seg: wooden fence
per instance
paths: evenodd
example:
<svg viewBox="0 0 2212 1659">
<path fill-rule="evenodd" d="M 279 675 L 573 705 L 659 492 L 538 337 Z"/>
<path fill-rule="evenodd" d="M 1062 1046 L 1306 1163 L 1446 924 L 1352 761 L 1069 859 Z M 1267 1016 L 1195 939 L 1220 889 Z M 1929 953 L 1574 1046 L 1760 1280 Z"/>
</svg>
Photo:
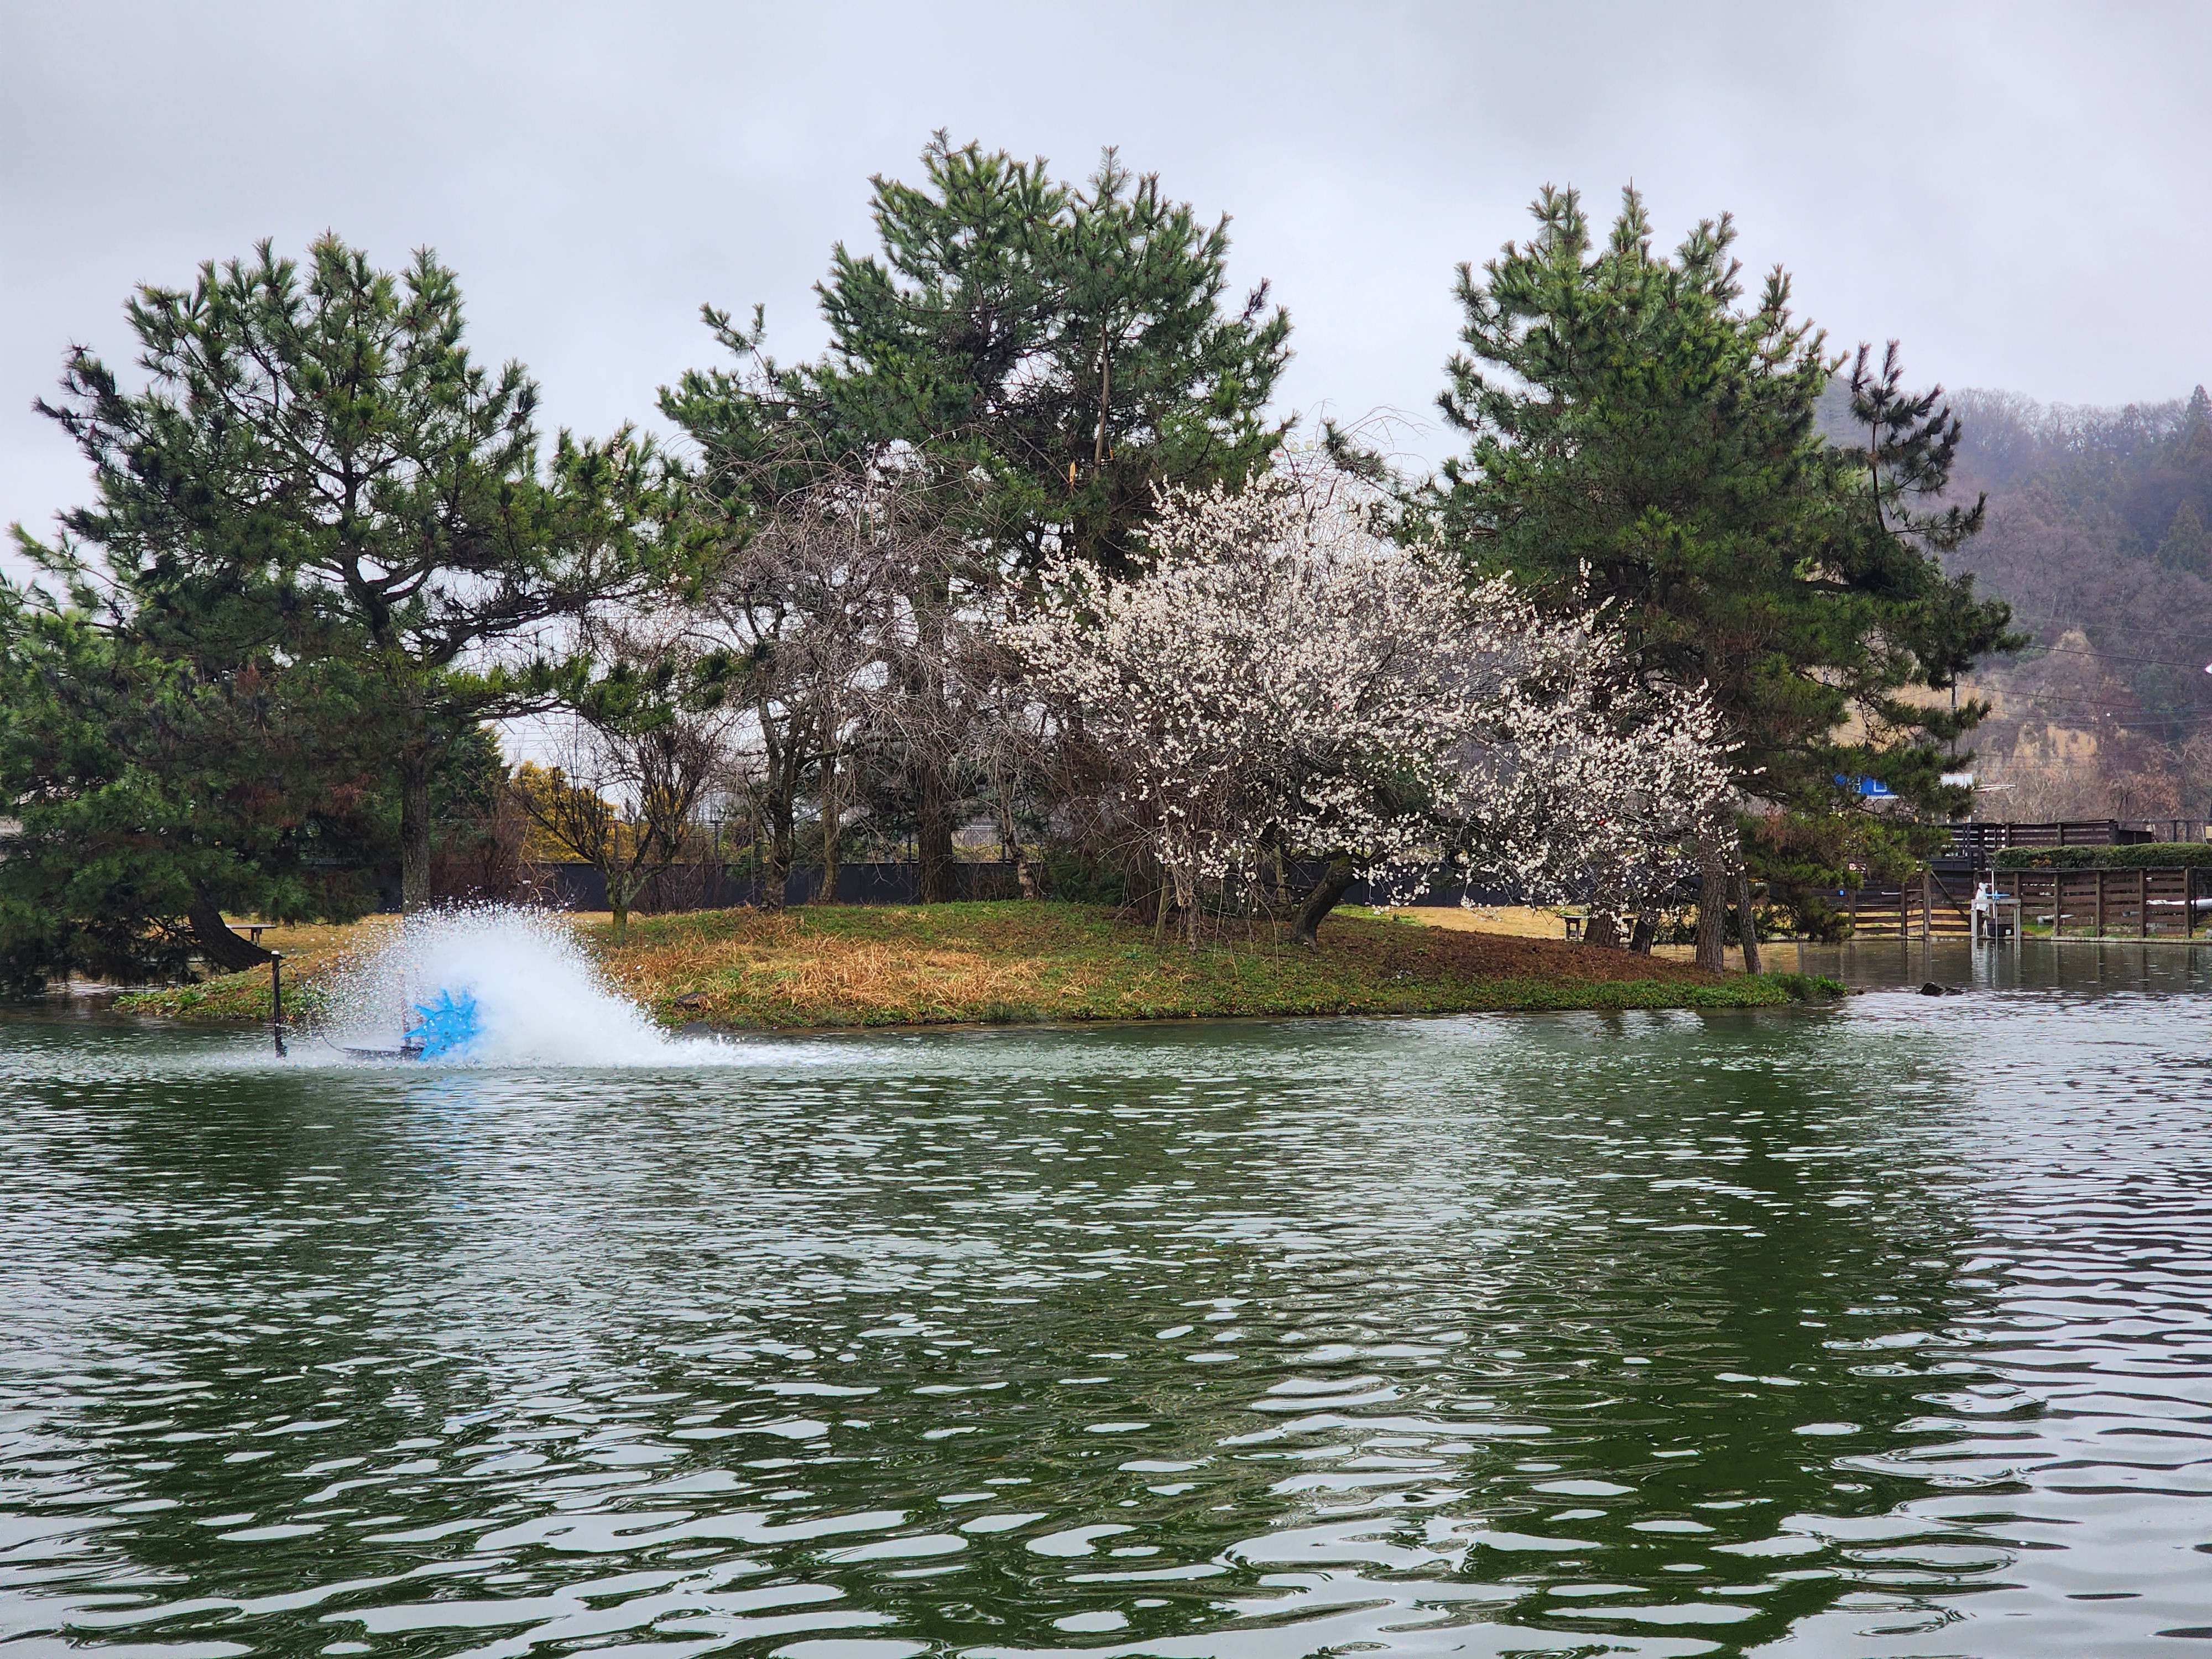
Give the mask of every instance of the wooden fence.
<svg viewBox="0 0 2212 1659">
<path fill-rule="evenodd" d="M 1839 903 L 1850 918 L 1854 939 L 1966 937 L 1971 933 L 1971 905 L 1977 878 L 1972 873 L 1929 868 L 1899 885 L 1868 884 L 1840 894 Z"/>
<path fill-rule="evenodd" d="M 2026 926 L 2050 927 L 2057 937 L 2195 938 L 2199 921 L 2212 923 L 2212 869 L 2185 868 L 2003 871 L 1990 878 L 2000 891 L 2018 896 Z M 1839 896 L 1857 939 L 1964 937 L 1971 933 L 1971 903 L 1977 877 L 1930 868 L 1899 886 L 1867 886 Z"/>
<path fill-rule="evenodd" d="M 2000 872 L 2004 890 L 2018 896 L 2026 925 L 2051 927 L 2057 936 L 2194 938 L 2199 922 L 2212 915 L 2212 870 L 2186 867 L 2162 869 L 2035 870 Z"/>
</svg>

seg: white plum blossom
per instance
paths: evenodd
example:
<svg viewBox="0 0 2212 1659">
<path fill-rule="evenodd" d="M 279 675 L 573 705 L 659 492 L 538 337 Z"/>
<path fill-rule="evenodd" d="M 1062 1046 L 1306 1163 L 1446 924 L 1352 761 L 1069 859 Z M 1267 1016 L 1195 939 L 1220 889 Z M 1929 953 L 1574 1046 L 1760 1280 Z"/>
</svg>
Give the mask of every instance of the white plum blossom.
<svg viewBox="0 0 2212 1659">
<path fill-rule="evenodd" d="M 1729 815 L 1729 785 L 1719 713 L 1702 690 L 1640 680 L 1622 639 L 1596 614 L 1576 622 L 1526 623 L 1531 630 L 1522 676 L 1488 709 L 1463 754 L 1457 809 L 1462 852 L 1474 875 L 1500 880 L 1536 904 L 1579 901 L 1616 921 L 1656 901 L 1695 864 L 1693 842 Z"/>
<path fill-rule="evenodd" d="M 1534 897 L 1579 896 L 1616 909 L 1644 897 L 1723 783 L 1711 712 L 1701 694 L 1638 686 L 1618 644 L 1595 625 L 1543 623 L 1505 579 L 1472 582 L 1434 548 L 1378 534 L 1375 499 L 1340 473 L 1294 464 L 1240 490 L 1168 494 L 1147 535 L 1153 563 L 1142 574 L 1118 580 L 1070 561 L 1047 567 L 1033 602 L 999 626 L 1000 640 L 1024 659 L 1031 687 L 1062 709 L 1069 728 L 1101 757 L 1118 809 L 1166 869 L 1194 944 L 1200 888 L 1282 850 L 1331 856 L 1384 882 L 1449 859 L 1515 883 Z"/>
</svg>

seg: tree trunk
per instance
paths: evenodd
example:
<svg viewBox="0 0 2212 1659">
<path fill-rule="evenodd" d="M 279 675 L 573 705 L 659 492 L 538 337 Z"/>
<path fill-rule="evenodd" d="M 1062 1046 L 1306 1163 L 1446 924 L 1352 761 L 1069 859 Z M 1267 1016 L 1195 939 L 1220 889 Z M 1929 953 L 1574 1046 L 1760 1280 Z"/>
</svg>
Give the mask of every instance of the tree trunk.
<svg viewBox="0 0 2212 1659">
<path fill-rule="evenodd" d="M 917 841 L 921 900 L 925 904 L 949 902 L 955 897 L 952 809 L 943 770 L 935 754 L 921 756 L 917 793 Z"/>
<path fill-rule="evenodd" d="M 756 871 L 757 906 L 761 909 L 781 911 L 785 906 L 792 860 L 789 836 L 771 834 L 764 844 L 762 859 Z"/>
<path fill-rule="evenodd" d="M 1747 872 L 1739 872 L 1732 879 L 1740 927 L 1740 933 L 1745 971 L 1754 975 L 1762 971 L 1760 951 L 1753 906 L 1752 892 Z"/>
<path fill-rule="evenodd" d="M 950 786 L 951 757 L 945 750 L 956 741 L 946 703 L 947 629 L 951 602 L 950 573 L 941 566 L 924 571 L 914 599 L 916 650 L 911 692 L 921 706 L 921 735 L 914 752 L 916 803 L 916 847 L 921 899 L 925 904 L 951 902 L 958 897 L 953 839 L 956 804 Z"/>
<path fill-rule="evenodd" d="M 1018 893 L 1024 900 L 1036 900 L 1039 896 L 1035 875 L 1018 837 L 1018 830 L 1010 799 L 1002 789 L 1000 798 L 1002 841 L 1013 868 Z"/>
<path fill-rule="evenodd" d="M 430 763 L 427 752 L 404 755 L 398 768 L 401 803 L 401 907 L 403 914 L 413 915 L 428 908 L 431 902 L 431 847 Z"/>
<path fill-rule="evenodd" d="M 1724 971 L 1725 930 L 1729 880 L 1725 850 L 1717 831 L 1709 831 L 1700 842 L 1700 887 L 1698 907 L 1695 964 L 1713 973 Z"/>
<path fill-rule="evenodd" d="M 823 842 L 822 850 L 822 883 L 816 902 L 827 904 L 835 902 L 839 866 L 838 841 L 842 811 L 836 798 L 836 757 L 834 750 L 826 751 L 823 763 L 821 799 Z"/>
<path fill-rule="evenodd" d="M 1300 908 L 1294 925 L 1294 943 L 1308 948 L 1318 948 L 1318 929 L 1328 915 L 1335 908 L 1356 878 L 1350 860 L 1340 857 L 1333 860 L 1322 880 Z"/>
<path fill-rule="evenodd" d="M 1593 908 L 1585 921 L 1582 939 L 1586 945 L 1605 948 L 1620 948 L 1622 943 L 1618 918 L 1613 912 Z"/>
<path fill-rule="evenodd" d="M 611 874 L 608 883 L 608 899 L 612 916 L 613 940 L 617 945 L 626 942 L 629 920 L 632 895 L 629 876 Z"/>
<path fill-rule="evenodd" d="M 1179 860 L 1170 866 L 1176 905 L 1182 914 L 1186 946 L 1194 953 L 1199 945 L 1200 913 L 1197 866 L 1194 858 L 1187 863 Z"/>
<path fill-rule="evenodd" d="M 1640 909 L 1636 915 L 1626 948 L 1632 953 L 1649 957 L 1654 941 L 1656 919 L 1655 913 L 1648 909 Z"/>
<path fill-rule="evenodd" d="M 786 905 L 789 878 L 795 858 L 795 813 L 790 798 L 778 799 L 769 825 L 767 884 L 768 908 L 781 910 Z"/>
<path fill-rule="evenodd" d="M 195 888 L 187 918 L 202 955 L 212 965 L 226 972 L 236 972 L 263 965 L 270 962 L 272 953 L 233 932 L 222 920 L 218 904 L 203 890 Z"/>
</svg>

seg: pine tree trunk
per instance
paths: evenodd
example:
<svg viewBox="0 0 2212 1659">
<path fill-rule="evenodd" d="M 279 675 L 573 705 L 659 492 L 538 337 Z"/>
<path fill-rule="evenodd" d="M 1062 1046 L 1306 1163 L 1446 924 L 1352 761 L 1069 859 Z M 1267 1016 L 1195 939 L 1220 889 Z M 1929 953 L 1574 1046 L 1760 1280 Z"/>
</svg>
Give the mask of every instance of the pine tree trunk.
<svg viewBox="0 0 2212 1659">
<path fill-rule="evenodd" d="M 958 897 L 953 842 L 955 807 L 948 776 L 951 763 L 942 749 L 951 738 L 945 692 L 947 653 L 946 629 L 951 601 L 949 578 L 943 570 L 930 572 L 918 592 L 915 616 L 918 657 L 915 693 L 922 705 L 925 735 L 918 752 L 916 849 L 921 899 L 925 904 L 951 902 Z"/>
<path fill-rule="evenodd" d="M 426 745 L 411 745 L 400 762 L 399 780 L 401 799 L 401 910 L 410 915 L 428 908 L 431 902 L 431 848 L 430 762 Z"/>
<path fill-rule="evenodd" d="M 212 897 L 196 887 L 186 915 L 201 954 L 210 964 L 225 972 L 240 971 L 268 963 L 273 953 L 233 932 L 222 919 L 219 907 Z"/>
<path fill-rule="evenodd" d="M 1698 966 L 1717 974 L 1724 970 L 1725 933 L 1728 887 L 1727 858 L 1718 832 L 1710 830 L 1700 843 L 1700 888 L 1698 907 L 1695 960 Z"/>
<path fill-rule="evenodd" d="M 1747 872 L 1739 872 L 1732 880 L 1737 909 L 1744 965 L 1747 973 L 1755 974 L 1762 971 L 1760 951 L 1753 906 L 1752 892 Z"/>
<path fill-rule="evenodd" d="M 1354 869 L 1348 860 L 1341 857 L 1333 860 L 1320 883 L 1300 908 L 1294 926 L 1294 943 L 1307 948 L 1318 948 L 1318 929 L 1328 915 L 1336 908 L 1355 879 Z"/>
</svg>

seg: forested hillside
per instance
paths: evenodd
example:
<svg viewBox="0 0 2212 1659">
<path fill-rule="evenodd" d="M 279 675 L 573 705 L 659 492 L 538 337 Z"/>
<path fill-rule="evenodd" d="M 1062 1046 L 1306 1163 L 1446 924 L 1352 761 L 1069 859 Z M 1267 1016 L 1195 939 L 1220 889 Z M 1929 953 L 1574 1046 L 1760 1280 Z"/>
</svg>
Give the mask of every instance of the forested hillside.
<svg viewBox="0 0 2212 1659">
<path fill-rule="evenodd" d="M 1966 428 L 1954 488 L 1990 496 L 1986 528 L 1946 561 L 2014 605 L 2015 624 L 2033 637 L 2027 652 L 1978 676 L 1974 688 L 1996 703 L 1996 714 L 1975 733 L 1982 817 L 2212 817 L 2212 399 L 2200 385 L 2186 399 L 2115 410 L 2040 405 L 2012 393 L 1967 391 L 1954 400 Z"/>
</svg>

